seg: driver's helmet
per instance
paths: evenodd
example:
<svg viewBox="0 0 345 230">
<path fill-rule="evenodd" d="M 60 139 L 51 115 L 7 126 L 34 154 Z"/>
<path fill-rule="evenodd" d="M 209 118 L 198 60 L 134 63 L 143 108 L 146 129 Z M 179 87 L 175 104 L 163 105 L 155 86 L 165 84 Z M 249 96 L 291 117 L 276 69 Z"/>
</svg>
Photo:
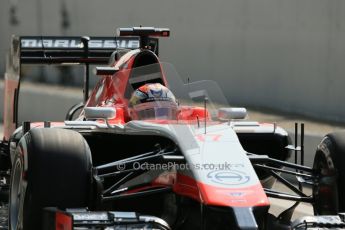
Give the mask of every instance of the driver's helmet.
<svg viewBox="0 0 345 230">
<path fill-rule="evenodd" d="M 171 91 L 166 87 L 158 83 L 149 83 L 140 87 L 134 91 L 130 99 L 129 103 L 130 115 L 132 119 L 143 120 L 152 120 L 150 119 L 159 120 L 163 119 L 176 120 L 177 116 L 178 105 L 176 101 L 175 97 Z"/>
</svg>

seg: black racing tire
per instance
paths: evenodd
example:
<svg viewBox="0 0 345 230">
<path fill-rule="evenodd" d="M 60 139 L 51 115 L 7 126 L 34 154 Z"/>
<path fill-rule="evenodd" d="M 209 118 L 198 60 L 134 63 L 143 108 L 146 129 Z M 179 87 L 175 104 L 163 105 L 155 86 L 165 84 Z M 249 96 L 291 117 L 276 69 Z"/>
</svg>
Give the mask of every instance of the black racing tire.
<svg viewBox="0 0 345 230">
<path fill-rule="evenodd" d="M 87 207 L 89 203 L 90 198 L 92 174 L 92 166 L 91 155 L 89 147 L 82 135 L 77 132 L 71 130 L 48 128 L 37 128 L 31 130 L 23 136 L 18 145 L 12 168 L 11 179 L 9 213 L 9 230 L 42 230 L 42 208 L 47 207 L 70 208 Z"/>
<path fill-rule="evenodd" d="M 341 131 L 327 134 L 318 146 L 315 154 L 313 167 L 317 174 L 317 179 L 315 182 L 313 189 L 313 194 L 315 201 L 313 206 L 315 215 L 330 215 L 345 211 L 345 166 L 345 131 Z"/>
<path fill-rule="evenodd" d="M 83 102 L 79 102 L 81 103 L 78 103 L 74 105 L 70 108 L 66 114 L 65 119 L 65 120 L 70 121 L 74 119 L 74 116 L 77 112 L 78 110 L 82 111 L 80 110 L 84 107 L 84 103 Z"/>
</svg>

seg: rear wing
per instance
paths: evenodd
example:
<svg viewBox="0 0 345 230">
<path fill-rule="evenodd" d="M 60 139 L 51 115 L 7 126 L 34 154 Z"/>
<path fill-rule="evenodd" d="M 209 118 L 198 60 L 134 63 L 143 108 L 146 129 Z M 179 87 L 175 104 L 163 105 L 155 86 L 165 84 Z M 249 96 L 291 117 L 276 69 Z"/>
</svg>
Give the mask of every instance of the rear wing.
<svg viewBox="0 0 345 230">
<path fill-rule="evenodd" d="M 64 37 L 40 37 L 29 36 L 25 37 L 19 37 L 20 41 L 20 60 L 21 64 L 62 64 L 74 63 L 107 64 L 111 53 L 117 49 L 138 49 L 140 44 L 139 37 Z"/>
<path fill-rule="evenodd" d="M 13 36 L 12 39 L 10 51 L 7 58 L 5 77 L 4 102 L 4 139 L 8 140 L 10 136 L 18 125 L 18 105 L 19 89 L 21 77 L 21 66 L 28 64 L 54 64 L 58 65 L 71 64 L 80 64 L 85 66 L 84 83 L 84 102 L 88 99 L 89 85 L 89 65 L 96 64 L 108 64 L 111 54 L 118 49 L 127 49 L 131 50 L 140 48 L 141 36 L 97 37 L 76 37 L 54 36 Z M 158 38 L 149 37 L 149 49 L 158 55 Z"/>
</svg>

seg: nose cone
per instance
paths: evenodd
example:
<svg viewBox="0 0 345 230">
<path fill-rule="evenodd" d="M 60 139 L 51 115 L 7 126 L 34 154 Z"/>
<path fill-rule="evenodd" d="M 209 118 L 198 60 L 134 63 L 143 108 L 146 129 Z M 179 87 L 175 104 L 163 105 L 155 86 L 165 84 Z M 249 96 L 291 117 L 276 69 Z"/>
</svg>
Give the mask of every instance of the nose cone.
<svg viewBox="0 0 345 230">
<path fill-rule="evenodd" d="M 219 206 L 242 207 L 269 206 L 269 202 L 267 197 L 261 185 L 261 184 L 252 185 L 247 187 L 235 188 L 219 187 L 202 183 L 198 183 L 199 192 L 204 204 L 209 205 Z M 234 181 L 239 181 L 234 179 Z"/>
</svg>

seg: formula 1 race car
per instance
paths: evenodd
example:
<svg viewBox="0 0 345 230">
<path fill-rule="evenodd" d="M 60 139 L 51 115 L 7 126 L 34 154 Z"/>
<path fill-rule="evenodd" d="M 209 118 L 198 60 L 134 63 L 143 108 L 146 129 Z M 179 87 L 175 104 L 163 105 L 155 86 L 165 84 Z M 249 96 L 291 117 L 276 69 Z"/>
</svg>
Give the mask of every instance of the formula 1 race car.
<svg viewBox="0 0 345 230">
<path fill-rule="evenodd" d="M 341 166 L 345 153 L 344 134 L 332 134 L 326 137 L 318 148 L 313 167 L 303 166 L 303 127 L 301 146 L 293 145 L 287 132 L 275 124 L 266 124 L 245 120 L 247 114 L 245 108 L 231 108 L 216 82 L 208 80 L 195 82 L 183 80 L 171 64 L 161 62 L 158 57 L 158 37 L 169 37 L 169 29 L 147 27 L 119 28 L 117 37 L 13 37 L 11 51 L 5 78 L 4 137 L 1 146 L 1 168 L 3 177 L 10 176 L 10 184 L 3 183 L 2 188 L 9 187 L 9 229 L 33 230 L 70 229 L 296 229 L 345 228 L 345 216 L 339 212 L 345 211 L 345 200 L 342 195 L 345 185 L 343 180 L 345 171 Z M 65 122 L 24 122 L 19 125 L 18 114 L 19 85 L 21 78 L 21 66 L 28 64 L 64 64 L 75 63 L 85 65 L 84 88 L 84 101 L 67 111 Z M 276 217 L 268 213 L 270 205 L 268 197 L 278 198 L 297 202 Z M 312 203 L 315 215 L 291 221 L 292 214 L 300 202 Z M 103 65 L 96 68 L 96 74 L 102 76 L 89 97 L 89 65 Z M 289 189 L 291 193 L 277 191 L 271 188 L 277 179 Z M 287 162 L 292 152 L 299 153 L 301 157 L 301 164 Z M 313 195 L 307 195 L 302 190 L 304 184 L 312 185 Z M 296 176 L 297 185 L 285 178 L 286 174 Z"/>
</svg>

